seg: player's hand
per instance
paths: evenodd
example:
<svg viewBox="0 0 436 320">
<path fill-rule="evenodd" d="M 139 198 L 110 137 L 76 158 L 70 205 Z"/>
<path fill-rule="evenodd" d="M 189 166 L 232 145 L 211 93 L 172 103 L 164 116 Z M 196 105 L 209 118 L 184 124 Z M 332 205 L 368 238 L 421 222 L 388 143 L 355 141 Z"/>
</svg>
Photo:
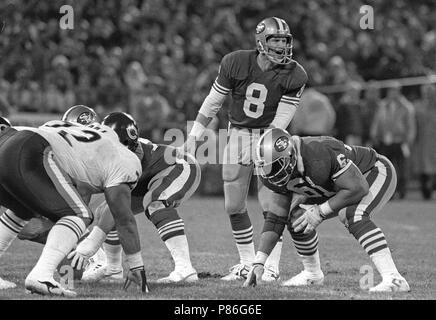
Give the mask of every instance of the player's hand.
<svg viewBox="0 0 436 320">
<path fill-rule="evenodd" d="M 140 267 L 139 267 L 132 269 L 130 269 L 127 274 L 123 287 L 124 290 L 127 290 L 132 283 L 134 283 L 141 288 L 141 292 L 146 293 L 150 292 L 149 291 L 144 266 Z"/>
<path fill-rule="evenodd" d="M 86 237 L 84 240 L 80 242 L 76 249 L 70 252 L 67 257 L 68 259 L 72 259 L 71 266 L 75 269 L 80 270 L 88 264 L 89 258 L 90 258 L 97 252 L 99 247 L 95 245 L 95 243 Z"/>
<path fill-rule="evenodd" d="M 292 223 L 292 227 L 296 233 L 304 230 L 303 233 L 306 234 L 311 232 L 316 229 L 316 228 L 325 218 L 322 213 L 318 205 L 308 205 L 300 204 L 299 207 L 305 210 L 303 214 Z"/>
<path fill-rule="evenodd" d="M 93 255 L 89 256 L 87 256 L 87 255 L 80 252 L 76 250 L 71 251 L 68 255 L 67 258 L 72 260 L 70 265 L 75 269 L 80 270 L 85 267 L 86 267 L 89 262 L 89 258 Z"/>
<path fill-rule="evenodd" d="M 243 287 L 248 287 L 250 286 L 255 287 L 261 280 L 262 276 L 264 272 L 264 265 L 260 263 L 254 263 L 251 267 L 249 273 L 247 274 L 247 278 L 243 285 Z"/>
<path fill-rule="evenodd" d="M 178 156 L 182 157 L 187 153 L 192 155 L 195 156 L 196 146 L 196 140 L 195 136 L 189 135 L 188 136 L 186 142 L 180 147 L 178 148 L 177 152 Z"/>
</svg>

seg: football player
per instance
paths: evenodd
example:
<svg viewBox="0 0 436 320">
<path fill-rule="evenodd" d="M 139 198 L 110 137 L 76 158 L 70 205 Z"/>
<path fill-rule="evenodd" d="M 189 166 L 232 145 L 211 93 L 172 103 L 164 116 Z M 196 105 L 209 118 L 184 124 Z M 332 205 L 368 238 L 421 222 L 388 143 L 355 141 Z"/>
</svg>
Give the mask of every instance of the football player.
<svg viewBox="0 0 436 320">
<path fill-rule="evenodd" d="M 294 116 L 307 80 L 306 72 L 298 62 L 292 59 L 293 36 L 287 23 L 282 19 L 275 17 L 270 17 L 261 21 L 256 27 L 255 34 L 256 50 L 239 50 L 225 55 L 220 64 L 218 75 L 200 109 L 184 146 L 180 151 L 195 154 L 196 141 L 200 139 L 213 116 L 218 112 L 230 92 L 232 99 L 229 109 L 229 120 L 228 143 L 225 148 L 222 171 L 224 183 L 225 210 L 229 217 L 233 236 L 239 253 L 240 263 L 230 268 L 230 273 L 221 279 L 226 280 L 241 280 L 245 278 L 254 259 L 253 228 L 247 210 L 246 198 L 253 171 L 253 159 L 254 147 L 260 136 L 266 128 L 286 128 Z M 264 277 L 265 281 L 277 280 L 279 276 L 279 263 L 282 244 L 280 240 L 265 266 L 266 271 Z M 274 202 L 266 200 L 273 195 L 264 188 L 260 188 L 258 194 L 259 200 L 265 214 L 269 210 L 268 206 Z"/>
<path fill-rule="evenodd" d="M 18 235 L 18 239 L 23 240 L 27 240 L 43 244 L 45 244 L 49 231 L 54 224 L 53 222 L 43 216 L 39 216 L 31 219 L 21 231 Z M 74 123 L 78 123 L 84 125 L 88 125 L 98 121 L 98 117 L 95 111 L 90 107 L 83 105 L 75 105 L 68 109 L 62 116 L 61 120 Z M 94 205 L 95 201 L 92 200 L 97 198 L 103 200 L 104 198 L 100 194 L 92 195 L 89 207 L 94 213 L 96 208 L 102 202 L 97 200 L 97 205 Z"/>
<path fill-rule="evenodd" d="M 191 264 L 189 247 L 184 228 L 184 222 L 177 212 L 177 207 L 191 196 L 198 187 L 201 176 L 200 166 L 193 156 L 188 154 L 182 158 L 178 158 L 175 148 L 165 145 L 154 144 L 147 140 L 140 138 L 138 152 L 142 153 L 142 163 L 143 172 L 136 187 L 132 192 L 132 210 L 135 215 L 145 211 L 147 218 L 155 225 L 162 240 L 169 250 L 175 265 L 174 271 L 168 276 L 157 280 L 157 283 L 193 282 L 198 280 L 197 272 Z M 72 255 L 74 265 L 80 268 L 89 257 L 93 255 L 105 239 L 104 248 L 107 254 L 108 265 L 104 268 L 96 268 L 91 272 L 81 278 L 87 281 L 97 281 L 107 278 L 116 279 L 122 272 L 121 256 L 122 252 L 121 247 L 113 242 L 116 238 L 113 227 L 113 220 L 110 216 L 107 204 L 103 203 L 97 210 L 99 216 L 107 216 L 101 220 L 86 239 L 80 243 Z M 104 123 L 110 126 L 110 119 L 105 118 Z M 112 236 L 106 236 L 110 230 Z"/>
<path fill-rule="evenodd" d="M 370 148 L 348 145 L 331 137 L 305 137 L 291 136 L 287 131 L 279 129 L 270 129 L 260 138 L 256 152 L 256 165 L 263 184 L 283 198 L 278 203 L 285 209 L 279 212 L 268 212 L 255 262 L 244 285 L 255 285 L 261 278 L 264 264 L 275 243 L 282 234 L 288 219 L 287 213 L 291 205 L 290 200 L 294 194 L 301 195 L 298 199 L 299 207 L 294 202 L 288 227 L 304 266 L 304 271 L 282 284 L 286 286 L 293 286 L 315 284 L 322 284 L 324 276 L 320 266 L 316 228 L 323 220 L 337 216 L 368 254 L 382 277 L 382 282 L 374 287 L 369 292 L 411 291 L 408 283 L 399 273 L 392 258 L 385 236 L 380 228 L 370 218 L 382 209 L 394 193 L 397 181 L 395 169 L 389 159 Z"/>
<path fill-rule="evenodd" d="M 25 279 L 25 286 L 27 291 L 45 295 L 76 296 L 75 292 L 61 286 L 53 277 L 55 269 L 64 258 L 74 247 L 86 228 L 94 218 L 88 206 L 91 195 L 97 193 L 103 193 L 116 223 L 122 245 L 127 255 L 127 259 L 130 269 L 126 284 L 137 282 L 143 292 L 148 291 L 136 222 L 130 208 L 131 193 L 142 171 L 139 159 L 131 150 L 134 139 L 130 141 L 121 140 L 121 135 L 105 125 L 95 129 L 63 121 L 52 121 L 38 128 L 22 127 L 8 128 L 0 134 L 0 167 L 8 167 L 8 172 L 0 171 L 0 204 L 9 209 L 0 218 L 0 256 L 4 253 L 14 239 L 34 214 L 39 214 L 55 222 L 48 235 L 46 244 L 37 263 Z M 130 126 L 130 136 L 137 135 Z"/>
</svg>

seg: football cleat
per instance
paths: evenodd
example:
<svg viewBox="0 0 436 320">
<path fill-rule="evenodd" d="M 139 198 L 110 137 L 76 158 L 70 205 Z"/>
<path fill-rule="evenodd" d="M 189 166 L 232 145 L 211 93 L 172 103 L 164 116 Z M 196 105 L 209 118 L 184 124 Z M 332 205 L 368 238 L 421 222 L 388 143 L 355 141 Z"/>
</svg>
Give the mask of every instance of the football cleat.
<svg viewBox="0 0 436 320">
<path fill-rule="evenodd" d="M 265 266 L 264 272 L 262 276 L 262 281 L 266 282 L 270 282 L 277 281 L 280 279 L 279 272 L 279 270 L 270 266 L 266 267 Z"/>
<path fill-rule="evenodd" d="M 250 267 L 243 264 L 239 264 L 232 266 L 229 270 L 229 274 L 221 278 L 221 280 L 228 281 L 241 280 L 245 280 L 247 277 Z"/>
<path fill-rule="evenodd" d="M 196 270 L 192 268 L 189 269 L 183 270 L 175 270 L 170 273 L 168 277 L 161 278 L 156 281 L 156 283 L 176 283 L 185 282 L 189 283 L 198 281 L 198 276 Z"/>
<path fill-rule="evenodd" d="M 285 281 L 280 285 L 285 286 L 305 286 L 318 285 L 322 285 L 324 280 L 324 275 L 321 270 L 321 272 L 317 274 L 314 274 L 305 270 L 304 270 L 298 274 L 290 279 L 286 281 Z"/>
<path fill-rule="evenodd" d="M 406 280 L 400 275 L 393 275 L 384 279 L 383 279 L 381 283 L 374 287 L 369 289 L 369 292 L 373 293 L 382 292 L 410 292 L 410 287 Z"/>
<path fill-rule="evenodd" d="M 97 282 L 101 281 L 108 282 L 122 282 L 124 279 L 123 275 L 124 275 L 123 269 L 111 269 L 106 266 L 101 266 L 97 267 L 96 265 L 96 268 L 94 268 L 88 273 L 86 279 L 85 277 L 85 273 L 82 279 L 82 281 L 87 282 Z"/>
<path fill-rule="evenodd" d="M 34 294 L 34 293 L 42 295 L 55 296 L 69 297 L 73 298 L 77 296 L 77 293 L 71 290 L 64 288 L 57 282 L 53 279 L 40 280 L 36 279 L 26 278 L 25 285 L 26 293 Z"/>
<path fill-rule="evenodd" d="M 0 290 L 11 289 L 16 287 L 16 284 L 12 282 L 5 280 L 0 277 Z"/>
<path fill-rule="evenodd" d="M 104 276 L 104 274 L 107 264 L 106 256 L 103 250 L 100 248 L 95 255 L 94 255 L 89 259 L 89 263 L 83 273 L 81 280 L 87 282 L 94 282 L 99 281 L 94 279 L 98 278 L 100 281 Z M 103 272 L 103 275 L 99 274 Z"/>
</svg>

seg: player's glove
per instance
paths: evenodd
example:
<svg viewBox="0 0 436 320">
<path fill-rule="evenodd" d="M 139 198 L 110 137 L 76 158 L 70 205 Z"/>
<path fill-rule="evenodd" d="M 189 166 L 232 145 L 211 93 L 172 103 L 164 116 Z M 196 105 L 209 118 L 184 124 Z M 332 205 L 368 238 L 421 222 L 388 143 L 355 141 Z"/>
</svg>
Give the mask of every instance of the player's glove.
<svg viewBox="0 0 436 320">
<path fill-rule="evenodd" d="M 97 252 L 99 247 L 98 246 L 96 247 L 93 241 L 92 241 L 87 238 L 86 238 L 81 242 L 80 242 L 76 249 L 70 252 L 67 257 L 68 259 L 72 259 L 71 264 L 72 267 L 78 270 L 80 270 L 85 267 L 88 263 L 90 258 Z"/>
<path fill-rule="evenodd" d="M 310 233 L 311 231 L 315 230 L 318 225 L 325 219 L 325 217 L 320 209 L 319 205 L 308 205 L 300 204 L 299 207 L 305 210 L 303 214 L 292 223 L 292 226 L 295 232 L 300 232 L 302 229 L 304 234 Z"/>
<path fill-rule="evenodd" d="M 243 287 L 247 287 L 251 286 L 254 287 L 258 284 L 257 283 L 261 281 L 262 276 L 264 272 L 264 265 L 261 263 L 254 263 L 251 267 L 249 273 L 247 274 L 247 278 L 243 285 Z"/>
<path fill-rule="evenodd" d="M 129 270 L 127 274 L 126 279 L 123 286 L 123 289 L 126 290 L 128 289 L 132 282 L 139 286 L 140 287 L 142 292 L 144 293 L 148 293 L 149 291 L 144 266 L 140 266 L 142 267 L 137 267 Z"/>
</svg>

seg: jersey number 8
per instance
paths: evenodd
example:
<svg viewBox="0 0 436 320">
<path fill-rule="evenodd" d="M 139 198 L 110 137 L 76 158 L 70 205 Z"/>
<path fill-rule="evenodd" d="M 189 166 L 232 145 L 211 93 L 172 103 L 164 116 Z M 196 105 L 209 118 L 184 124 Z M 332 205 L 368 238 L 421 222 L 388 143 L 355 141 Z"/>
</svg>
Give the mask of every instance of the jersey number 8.
<svg viewBox="0 0 436 320">
<path fill-rule="evenodd" d="M 262 84 L 256 83 L 251 83 L 246 90 L 246 98 L 244 102 L 244 106 L 243 109 L 245 113 L 248 117 L 257 119 L 262 116 L 264 111 L 266 98 L 268 91 L 266 87 Z"/>
</svg>

